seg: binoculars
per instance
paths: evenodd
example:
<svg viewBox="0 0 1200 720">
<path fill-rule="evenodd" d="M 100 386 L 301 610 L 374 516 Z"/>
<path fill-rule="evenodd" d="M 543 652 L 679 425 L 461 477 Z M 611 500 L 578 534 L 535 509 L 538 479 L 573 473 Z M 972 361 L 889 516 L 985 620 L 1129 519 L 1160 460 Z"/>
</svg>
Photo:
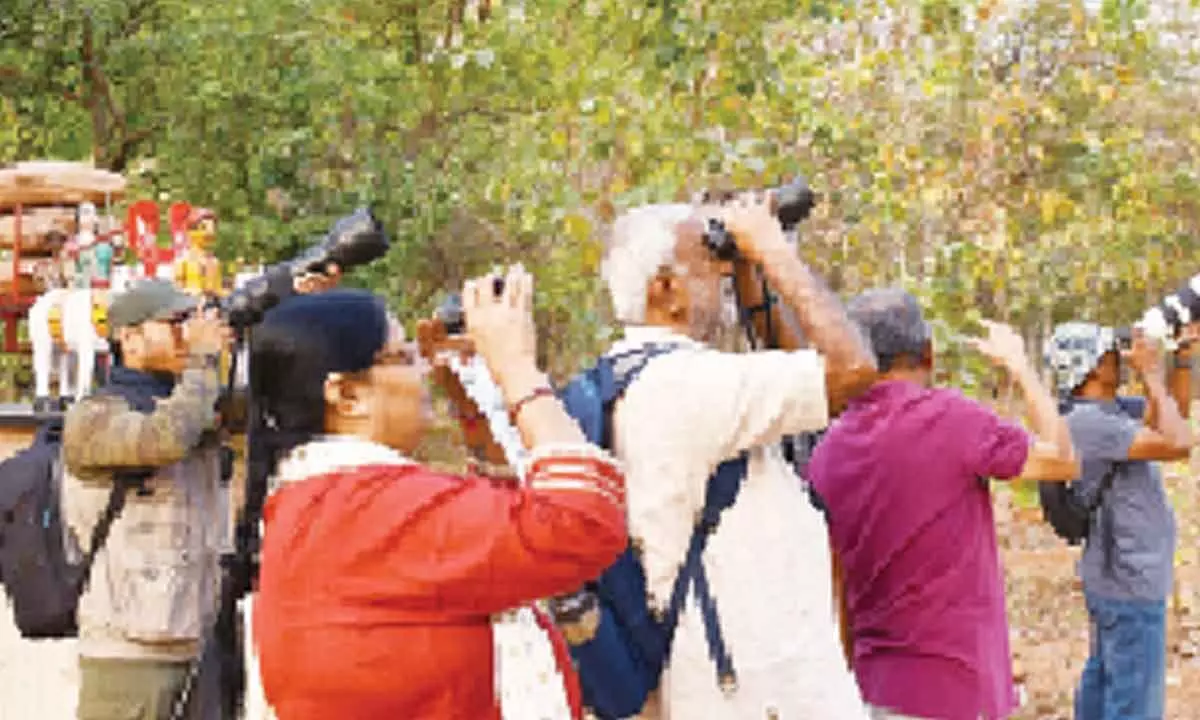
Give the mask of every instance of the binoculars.
<svg viewBox="0 0 1200 720">
<path fill-rule="evenodd" d="M 805 176 L 798 176 L 790 182 L 772 190 L 772 208 L 784 232 L 789 231 L 809 216 L 817 200 L 816 194 L 810 189 Z M 717 260 L 728 261 L 738 258 L 736 242 L 720 220 L 710 217 L 702 238 L 704 245 Z M 706 194 L 705 201 L 709 203 L 713 200 L 712 196 Z"/>
</svg>

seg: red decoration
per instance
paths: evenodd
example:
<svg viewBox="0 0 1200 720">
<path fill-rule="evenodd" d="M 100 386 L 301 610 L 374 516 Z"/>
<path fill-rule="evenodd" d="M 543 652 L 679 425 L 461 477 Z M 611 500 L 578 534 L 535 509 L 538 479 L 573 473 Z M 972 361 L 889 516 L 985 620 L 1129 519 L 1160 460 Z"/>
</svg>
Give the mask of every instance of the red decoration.
<svg viewBox="0 0 1200 720">
<path fill-rule="evenodd" d="M 150 277 L 155 276 L 156 267 L 154 250 L 157 244 L 157 237 L 160 227 L 160 213 L 157 204 L 150 200 L 140 200 L 130 206 L 127 213 L 126 236 L 129 247 L 143 264 L 145 276 Z"/>
</svg>

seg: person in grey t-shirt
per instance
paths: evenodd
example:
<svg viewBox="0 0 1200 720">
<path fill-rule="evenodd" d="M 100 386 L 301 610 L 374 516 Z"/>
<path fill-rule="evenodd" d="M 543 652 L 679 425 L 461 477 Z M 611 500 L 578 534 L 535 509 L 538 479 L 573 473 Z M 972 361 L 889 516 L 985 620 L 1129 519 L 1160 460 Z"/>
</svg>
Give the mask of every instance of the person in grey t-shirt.
<svg viewBox="0 0 1200 720">
<path fill-rule="evenodd" d="M 1193 440 L 1186 418 L 1190 395 L 1190 342 L 1184 342 L 1173 356 L 1170 394 L 1163 376 L 1160 347 L 1139 335 L 1125 357 L 1146 388 L 1147 398 L 1117 397 L 1122 357 L 1111 329 L 1085 323 L 1066 323 L 1056 328 L 1050 352 L 1060 390 L 1069 397 L 1071 408 L 1067 421 L 1082 468 L 1079 486 L 1086 502 L 1097 504 L 1079 567 L 1090 619 L 1091 648 L 1075 698 L 1075 720 L 1109 720 L 1119 718 L 1161 720 L 1164 714 L 1166 600 L 1171 590 L 1175 541 L 1175 518 L 1165 492 L 1158 461 L 1187 459 Z"/>
</svg>

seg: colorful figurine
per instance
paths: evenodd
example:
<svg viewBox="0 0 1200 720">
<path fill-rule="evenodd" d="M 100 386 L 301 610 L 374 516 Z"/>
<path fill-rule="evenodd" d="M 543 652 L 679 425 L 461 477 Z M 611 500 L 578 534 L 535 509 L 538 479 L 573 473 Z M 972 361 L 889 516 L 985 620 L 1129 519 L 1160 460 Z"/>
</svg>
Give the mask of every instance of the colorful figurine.
<svg viewBox="0 0 1200 720">
<path fill-rule="evenodd" d="M 175 271 L 176 282 L 184 289 L 195 294 L 210 296 L 219 296 L 222 292 L 222 271 L 220 263 L 213 252 L 216 236 L 216 216 L 212 211 L 204 208 L 193 208 L 188 217 L 188 226 L 187 243 L 183 254 L 177 261 Z"/>
<path fill-rule="evenodd" d="M 113 258 L 113 248 L 108 241 L 98 236 L 99 220 L 95 206 L 91 202 L 80 203 L 78 210 L 78 228 L 75 245 L 76 251 L 76 270 L 73 286 L 78 289 L 106 288 L 109 283 Z"/>
</svg>

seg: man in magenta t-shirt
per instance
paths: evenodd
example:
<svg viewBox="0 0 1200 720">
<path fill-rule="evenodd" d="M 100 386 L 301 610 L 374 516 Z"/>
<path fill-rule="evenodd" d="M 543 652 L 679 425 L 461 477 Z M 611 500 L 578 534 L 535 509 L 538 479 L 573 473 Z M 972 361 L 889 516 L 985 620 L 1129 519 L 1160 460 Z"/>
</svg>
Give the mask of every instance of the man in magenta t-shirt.
<svg viewBox="0 0 1200 720">
<path fill-rule="evenodd" d="M 1068 481 L 1080 471 L 1065 423 L 1025 353 L 1022 339 L 1007 326 L 988 323 L 988 336 L 971 343 L 1012 375 L 1023 395 L 1032 432 L 997 416 L 992 410 L 954 390 L 930 387 L 933 362 L 931 332 L 914 297 L 899 290 L 869 291 L 852 302 L 848 310 L 872 340 L 881 373 L 881 382 L 849 405 L 816 448 L 808 467 L 808 478 L 828 506 L 832 544 L 842 561 L 844 605 L 853 645 L 852 664 L 863 694 L 878 718 L 919 718 L 933 720 L 971 720 L 1006 718 L 1017 705 L 1011 671 L 1003 583 L 986 478 Z"/>
</svg>

